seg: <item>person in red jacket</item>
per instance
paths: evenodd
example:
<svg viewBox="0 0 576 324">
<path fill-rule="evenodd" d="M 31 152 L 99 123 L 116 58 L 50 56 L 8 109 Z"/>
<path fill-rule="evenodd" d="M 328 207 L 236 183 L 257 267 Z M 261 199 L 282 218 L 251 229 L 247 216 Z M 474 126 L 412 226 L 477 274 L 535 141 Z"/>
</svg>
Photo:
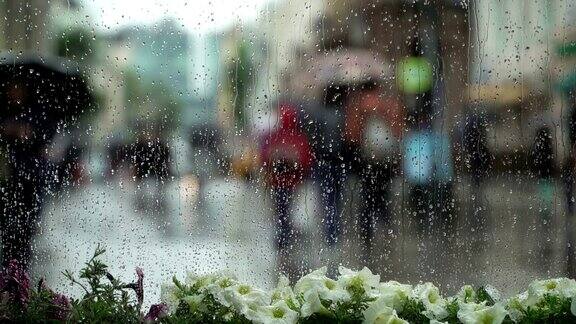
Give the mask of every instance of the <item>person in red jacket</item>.
<svg viewBox="0 0 576 324">
<path fill-rule="evenodd" d="M 280 104 L 279 109 L 279 126 L 264 137 L 261 149 L 261 159 L 267 184 L 271 191 L 274 213 L 278 223 L 276 242 L 279 253 L 282 254 L 291 245 L 294 234 L 290 212 L 294 191 L 303 181 L 309 173 L 313 159 L 312 153 L 307 136 L 298 128 L 298 115 L 296 109 L 288 104 Z"/>
</svg>

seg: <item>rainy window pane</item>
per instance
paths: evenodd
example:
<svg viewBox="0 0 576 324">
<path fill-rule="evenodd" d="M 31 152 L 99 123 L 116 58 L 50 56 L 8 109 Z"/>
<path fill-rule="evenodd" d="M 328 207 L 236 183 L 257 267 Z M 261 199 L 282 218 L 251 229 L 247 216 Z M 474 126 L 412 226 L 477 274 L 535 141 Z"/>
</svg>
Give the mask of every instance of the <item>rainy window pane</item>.
<svg viewBox="0 0 576 324">
<path fill-rule="evenodd" d="M 146 307 L 160 300 L 160 285 L 173 275 L 229 270 L 246 282 L 265 289 L 273 287 L 282 272 L 293 282 L 313 269 L 326 266 L 329 276 L 337 276 L 339 265 L 359 270 L 365 265 L 384 279 L 414 284 L 431 280 L 447 294 L 454 294 L 464 283 L 497 286 L 506 297 L 523 290 L 534 278 L 576 276 L 574 243 L 576 144 L 576 4 L 569 0 L 498 1 L 482 0 L 391 1 L 299 0 L 122 0 L 2 0 L 0 4 L 0 169 L 1 260 L 4 267 L 14 259 L 37 280 L 42 277 L 49 286 L 81 296 L 82 287 L 71 288 L 62 271 L 78 272 L 99 245 L 107 248 L 102 258 L 117 277 L 133 277 L 134 266 L 145 269 Z"/>
</svg>

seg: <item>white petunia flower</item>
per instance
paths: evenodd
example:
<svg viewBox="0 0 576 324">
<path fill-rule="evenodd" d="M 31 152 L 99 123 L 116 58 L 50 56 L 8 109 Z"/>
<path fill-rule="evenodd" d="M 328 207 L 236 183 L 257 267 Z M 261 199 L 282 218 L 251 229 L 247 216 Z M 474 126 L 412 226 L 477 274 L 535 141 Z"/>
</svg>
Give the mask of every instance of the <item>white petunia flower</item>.
<svg viewBox="0 0 576 324">
<path fill-rule="evenodd" d="M 508 312 L 511 318 L 514 322 L 518 322 L 524 316 L 523 312 L 529 307 L 532 307 L 539 303 L 545 295 L 551 295 L 563 298 L 573 298 L 576 294 L 576 280 L 565 278 L 555 278 L 557 279 L 537 280 L 533 281 L 526 292 L 513 297 L 508 300 Z"/>
<path fill-rule="evenodd" d="M 254 316 L 254 312 L 261 306 L 265 306 L 270 304 L 270 299 L 265 292 L 251 287 L 251 286 L 244 284 L 236 284 L 224 289 L 224 298 L 229 304 L 234 306 L 236 310 L 250 319 Z"/>
<path fill-rule="evenodd" d="M 228 277 L 220 276 L 212 282 L 206 285 L 204 289 L 205 292 L 211 294 L 215 299 L 217 301 L 221 304 L 227 307 L 231 305 L 229 300 L 227 298 L 226 293 L 226 289 L 234 285 L 238 284 L 235 279 Z"/>
<path fill-rule="evenodd" d="M 364 320 L 363 321 L 364 324 L 408 324 L 408 322 L 398 317 L 396 310 L 395 310 L 388 305 L 388 301 L 381 298 L 377 300 L 369 304 L 369 305 L 363 313 Z"/>
<path fill-rule="evenodd" d="M 458 293 L 457 292 L 456 298 L 459 304 L 462 303 L 470 303 L 475 301 L 477 296 L 475 291 L 473 287 L 469 285 L 465 285 L 463 286 L 462 286 Z"/>
<path fill-rule="evenodd" d="M 183 295 L 179 288 L 173 283 L 169 282 L 170 283 L 165 283 L 161 285 L 161 301 L 167 305 L 170 313 L 174 312 L 177 308 L 179 304 L 180 300 Z"/>
<path fill-rule="evenodd" d="M 303 318 L 307 318 L 313 314 L 317 314 L 328 313 L 329 311 L 323 306 L 319 296 L 318 291 L 311 289 L 304 293 L 300 311 L 300 313 Z"/>
<path fill-rule="evenodd" d="M 463 303 L 459 305 L 459 310 L 457 314 L 458 319 L 464 324 L 498 324 L 502 323 L 507 314 L 506 310 L 502 304 L 498 303 L 492 306 L 488 306 L 484 303 Z"/>
<path fill-rule="evenodd" d="M 336 281 L 327 277 L 326 274 L 326 267 L 323 267 L 300 278 L 294 287 L 294 292 L 300 296 L 305 296 L 310 291 L 315 291 L 322 300 L 332 301 L 333 302 L 349 300 L 350 298 L 350 293 Z"/>
<path fill-rule="evenodd" d="M 188 296 L 184 296 L 181 300 L 185 301 L 191 310 L 194 310 L 202 312 L 206 312 L 207 310 L 207 305 L 203 304 L 205 295 L 186 295 Z"/>
<path fill-rule="evenodd" d="M 544 295 L 548 294 L 565 298 L 571 298 L 576 295 L 576 282 L 574 279 L 562 278 L 555 278 L 557 279 L 540 280 L 536 280 L 532 282 L 529 286 L 528 291 L 528 297 L 525 305 L 532 306 L 538 303 Z"/>
<path fill-rule="evenodd" d="M 528 298 L 528 293 L 527 291 L 512 297 L 509 299 L 507 304 L 508 308 L 508 313 L 511 319 L 515 322 L 519 322 L 522 318 L 524 316 L 523 312 L 526 307 L 526 301 Z"/>
<path fill-rule="evenodd" d="M 226 279 L 236 281 L 236 277 L 232 274 L 221 272 L 204 275 L 198 275 L 192 272 L 188 272 L 185 281 L 186 284 L 191 287 L 195 286 L 197 289 L 202 290 L 219 280 Z"/>
<path fill-rule="evenodd" d="M 299 309 L 300 305 L 298 300 L 289 284 L 289 280 L 286 276 L 281 276 L 278 283 L 277 287 L 271 292 L 271 303 L 275 303 L 282 300 L 286 302 L 289 306 L 295 309 Z"/>
<path fill-rule="evenodd" d="M 446 309 L 446 305 L 447 303 L 445 299 L 441 297 L 440 293 L 438 288 L 431 283 L 427 283 L 423 284 L 420 284 L 415 287 L 412 292 L 413 298 L 420 300 L 424 304 L 425 308 L 424 314 L 427 318 L 432 319 L 441 320 L 448 316 L 448 312 Z"/>
<path fill-rule="evenodd" d="M 252 322 L 266 324 L 293 324 L 298 322 L 299 316 L 298 312 L 295 311 L 290 308 L 285 301 L 281 300 L 269 306 L 262 306 L 258 308 L 257 313 Z"/>
<path fill-rule="evenodd" d="M 346 289 L 351 292 L 360 292 L 368 294 L 372 293 L 374 289 L 378 287 L 380 283 L 380 275 L 375 275 L 366 267 L 359 271 L 354 271 L 350 269 L 340 266 L 339 271 L 340 275 L 338 279 L 339 284 Z"/>
<path fill-rule="evenodd" d="M 379 284 L 378 291 L 375 297 L 384 301 L 387 306 L 391 307 L 397 311 L 402 311 L 405 304 L 407 300 L 410 296 L 413 289 L 411 285 L 404 284 L 394 281 L 387 281 Z"/>
<path fill-rule="evenodd" d="M 570 310 L 572 314 L 572 315 L 576 316 L 576 298 L 572 298 Z"/>
</svg>

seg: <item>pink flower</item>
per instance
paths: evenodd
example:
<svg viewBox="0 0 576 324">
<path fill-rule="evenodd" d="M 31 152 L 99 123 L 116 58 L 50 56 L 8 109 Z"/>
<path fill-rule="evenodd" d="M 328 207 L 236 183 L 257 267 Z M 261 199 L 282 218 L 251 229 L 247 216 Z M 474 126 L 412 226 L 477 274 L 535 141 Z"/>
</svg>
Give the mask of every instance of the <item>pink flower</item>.
<svg viewBox="0 0 576 324">
<path fill-rule="evenodd" d="M 143 269 L 139 267 L 136 267 L 137 281 L 135 289 L 136 294 L 139 305 L 143 303 L 144 293 L 143 281 L 144 279 Z"/>
<path fill-rule="evenodd" d="M 41 278 L 38 284 L 38 291 L 47 291 L 53 296 L 52 299 L 53 310 L 51 312 L 51 319 L 62 321 L 66 320 L 70 314 L 71 310 L 71 305 L 70 301 L 68 297 L 62 294 L 56 293 L 48 287 L 44 278 Z"/>
<path fill-rule="evenodd" d="M 27 304 L 30 297 L 30 278 L 24 269 L 16 259 L 9 262 L 8 267 L 3 270 L 0 279 L 0 291 L 8 293 L 8 296 L 14 301 L 20 303 L 23 307 Z"/>
<path fill-rule="evenodd" d="M 151 306 L 147 314 L 145 315 L 144 320 L 145 323 L 153 323 L 162 318 L 168 315 L 168 307 L 165 303 L 161 303 L 159 304 L 155 304 Z"/>
<path fill-rule="evenodd" d="M 55 310 L 53 314 L 53 319 L 63 321 L 67 319 L 70 314 L 71 310 L 71 304 L 67 296 L 61 294 L 55 293 L 51 303 L 55 306 Z"/>
</svg>

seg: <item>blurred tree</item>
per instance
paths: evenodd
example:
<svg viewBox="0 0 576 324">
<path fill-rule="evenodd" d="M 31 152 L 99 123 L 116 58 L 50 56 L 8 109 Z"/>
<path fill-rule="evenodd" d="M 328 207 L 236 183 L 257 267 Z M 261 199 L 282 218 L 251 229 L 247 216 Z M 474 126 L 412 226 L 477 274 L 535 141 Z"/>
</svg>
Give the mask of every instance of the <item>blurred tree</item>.
<svg viewBox="0 0 576 324">
<path fill-rule="evenodd" d="M 58 56 L 67 58 L 79 62 L 83 62 L 90 63 L 94 57 L 96 45 L 95 37 L 91 31 L 81 27 L 68 27 L 56 34 L 59 35 L 56 41 L 56 52 Z"/>
<path fill-rule="evenodd" d="M 163 129 L 175 127 L 177 122 L 177 113 L 181 110 L 183 103 L 179 98 L 175 97 L 168 87 L 161 81 L 142 79 L 135 71 L 128 71 L 124 73 L 124 86 L 126 97 L 126 105 L 129 109 L 128 113 L 128 117 L 132 124 L 143 122 L 156 125 Z"/>
<path fill-rule="evenodd" d="M 233 117 L 235 126 L 239 129 L 244 129 L 247 123 L 246 110 L 246 104 L 249 90 L 253 82 L 252 76 L 253 64 L 247 46 L 243 43 L 238 45 L 236 56 L 229 65 L 227 70 L 229 75 L 230 88 L 232 93 L 233 103 Z"/>
</svg>

